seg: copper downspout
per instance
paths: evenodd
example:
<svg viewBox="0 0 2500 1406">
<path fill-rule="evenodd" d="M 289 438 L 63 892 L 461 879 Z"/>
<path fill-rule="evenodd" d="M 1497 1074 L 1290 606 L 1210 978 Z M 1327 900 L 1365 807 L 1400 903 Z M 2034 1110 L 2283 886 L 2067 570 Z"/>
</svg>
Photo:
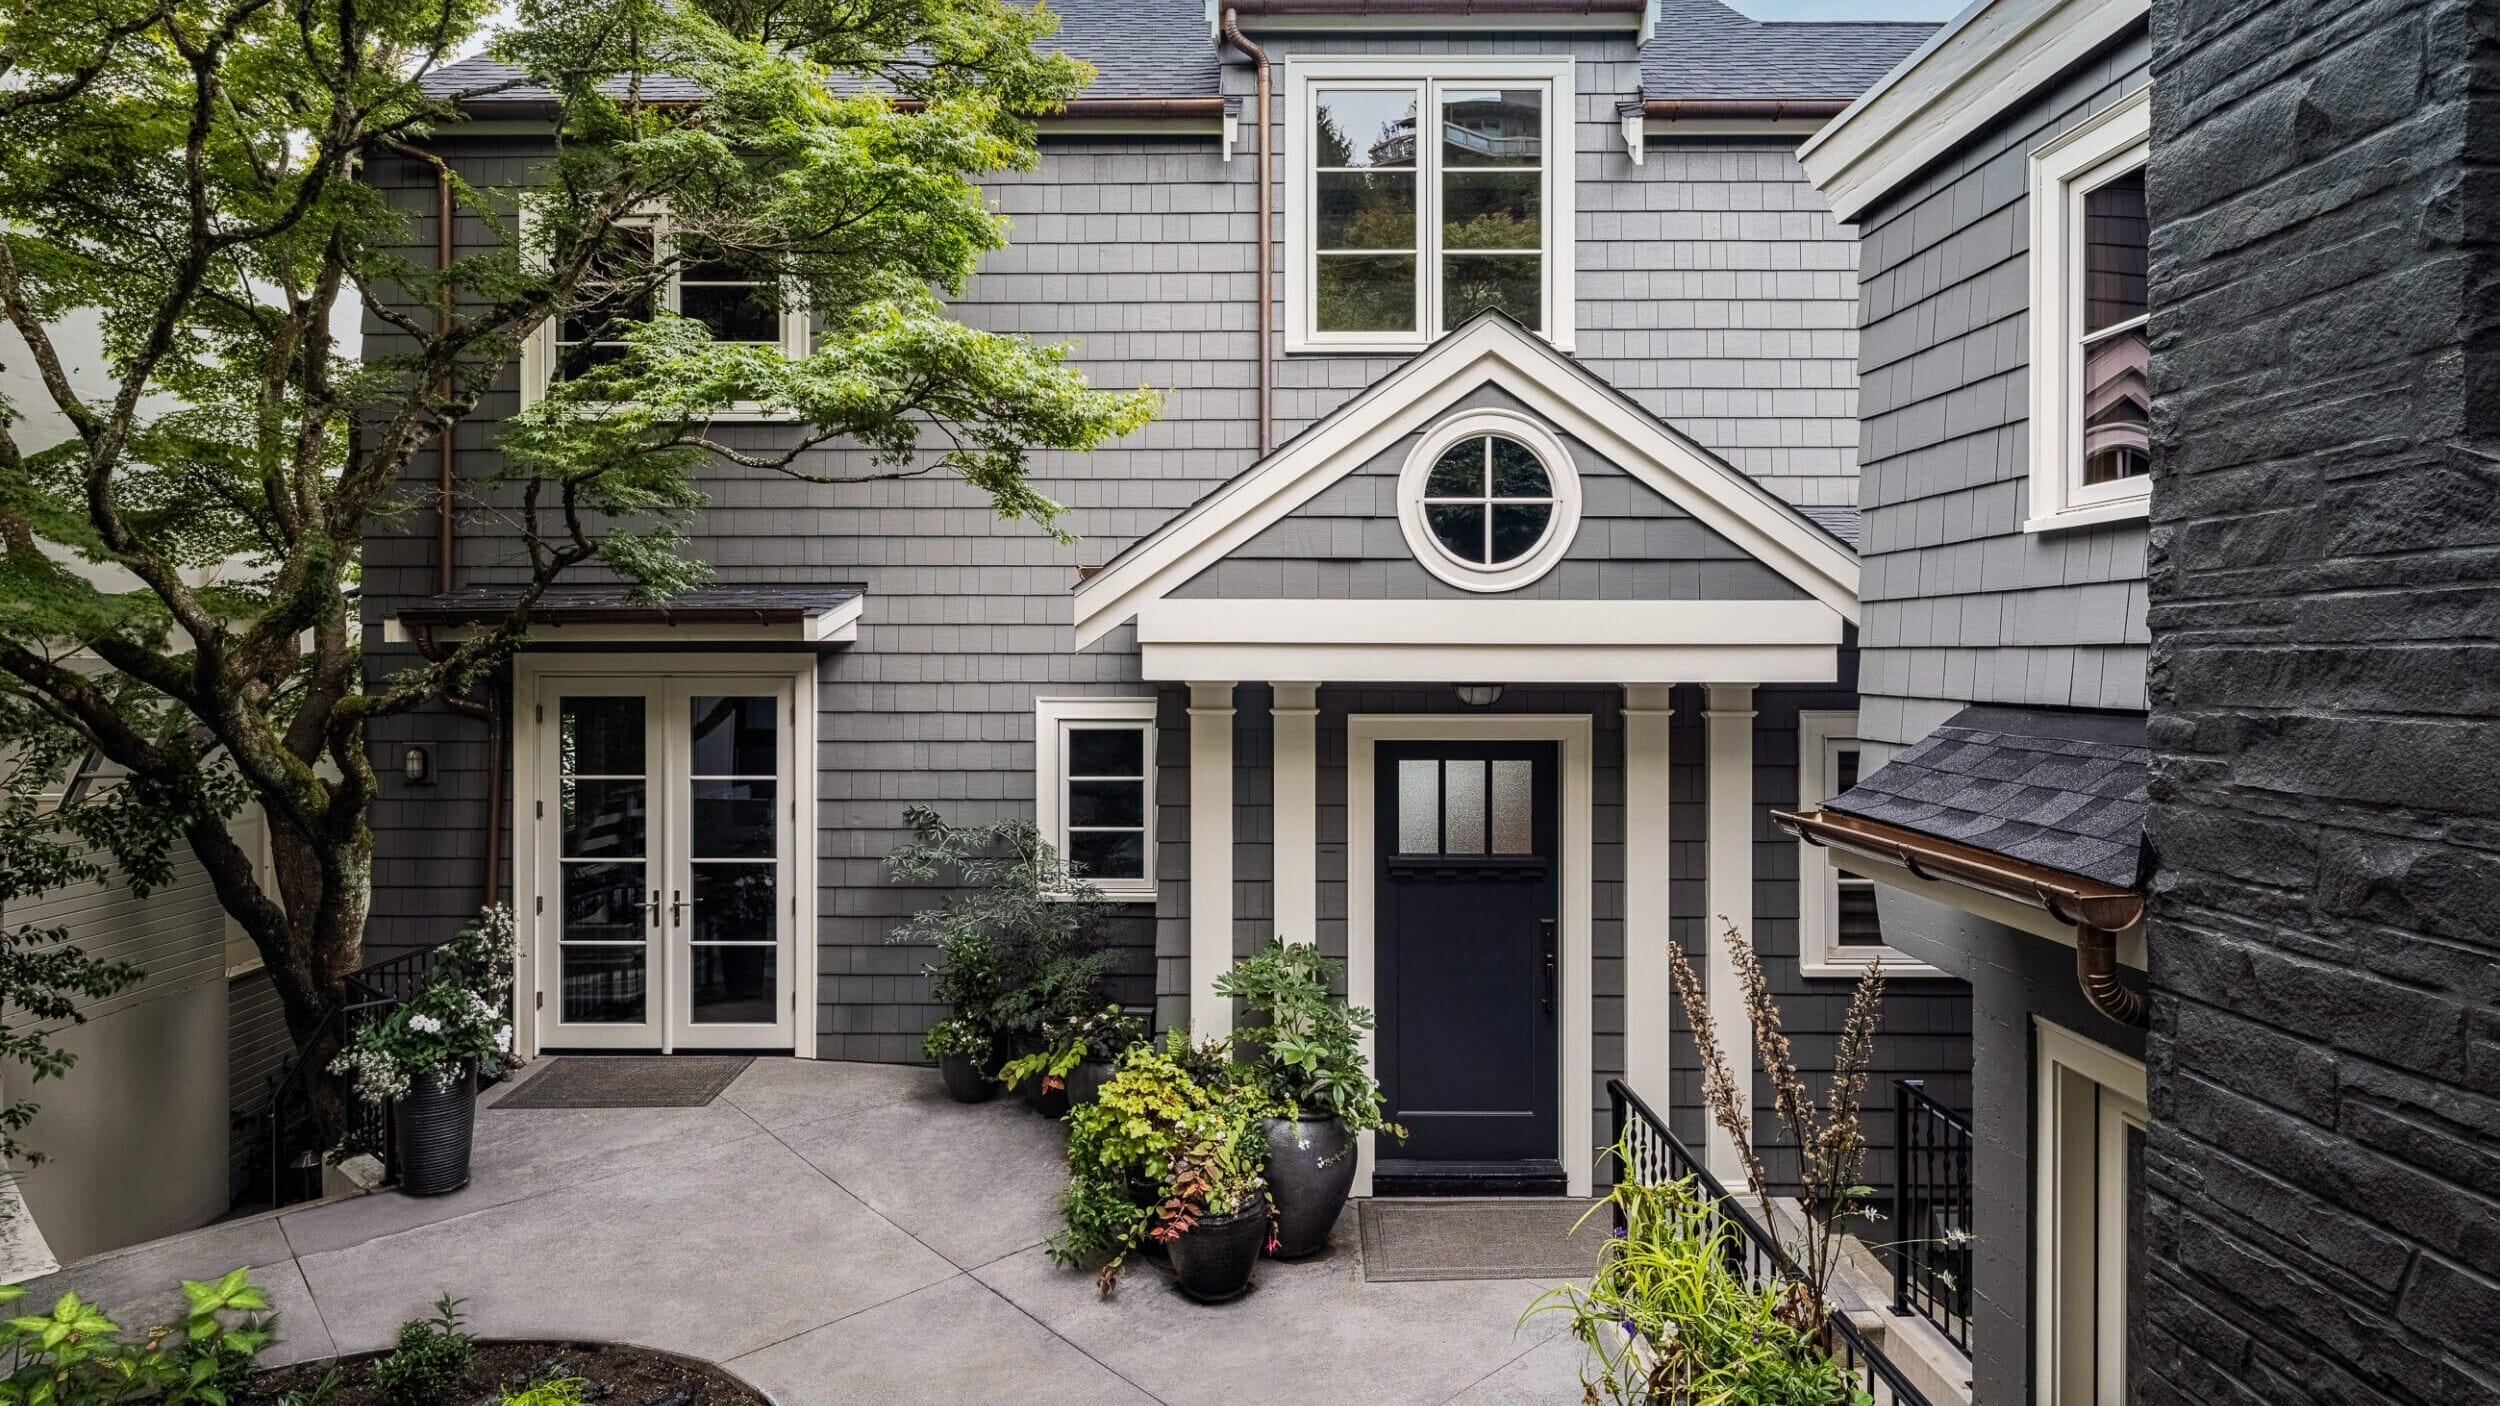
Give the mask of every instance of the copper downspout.
<svg viewBox="0 0 2500 1406">
<path fill-rule="evenodd" d="M 1257 138 L 1256 238 L 1257 242 L 1257 317 L 1258 454 L 1263 458 L 1273 449 L 1273 394 L 1271 361 L 1272 275 L 1271 66 L 1268 54 L 1239 30 L 1237 9 L 1229 8 L 1224 12 L 1223 37 L 1253 62 L 1255 71 L 1255 104 L 1253 113 Z"/>
<path fill-rule="evenodd" d="M 2076 968 L 2077 981 L 2092 1006 L 2105 1017 L 2124 1025 L 2141 1028 L 2149 1025 L 2149 1009 L 2145 996 L 2119 981 L 2116 934 L 2109 930 L 2078 923 L 2076 930 L 2077 945 Z"/>
</svg>

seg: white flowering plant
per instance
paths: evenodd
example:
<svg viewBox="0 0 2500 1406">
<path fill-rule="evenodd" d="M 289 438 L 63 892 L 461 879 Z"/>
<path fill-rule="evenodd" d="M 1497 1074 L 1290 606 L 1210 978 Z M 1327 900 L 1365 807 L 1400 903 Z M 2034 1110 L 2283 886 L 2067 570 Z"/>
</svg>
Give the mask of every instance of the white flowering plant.
<svg viewBox="0 0 2500 1406">
<path fill-rule="evenodd" d="M 508 909 L 498 904 L 483 911 L 480 917 L 435 956 L 419 995 L 359 1029 L 331 1065 L 331 1071 L 346 1080 L 360 1097 L 377 1104 L 406 1095 L 415 1077 L 470 1067 L 490 1076 L 516 1066 L 514 1031 L 508 1007 L 514 948 L 513 921 Z"/>
</svg>

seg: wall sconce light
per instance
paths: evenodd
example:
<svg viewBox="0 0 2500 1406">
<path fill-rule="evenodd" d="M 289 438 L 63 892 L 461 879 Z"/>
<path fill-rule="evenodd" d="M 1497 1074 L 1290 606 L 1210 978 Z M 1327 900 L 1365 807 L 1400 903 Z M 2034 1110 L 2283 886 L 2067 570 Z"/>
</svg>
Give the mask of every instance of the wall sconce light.
<svg viewBox="0 0 2500 1406">
<path fill-rule="evenodd" d="M 1454 687 L 1460 702 L 1469 707 L 1489 707 L 1500 699 L 1504 690 L 1501 684 L 1459 684 Z"/>
<path fill-rule="evenodd" d="M 433 782 L 430 748 L 424 745 L 410 745 L 403 751 L 402 774 L 409 785 L 427 785 Z"/>
</svg>

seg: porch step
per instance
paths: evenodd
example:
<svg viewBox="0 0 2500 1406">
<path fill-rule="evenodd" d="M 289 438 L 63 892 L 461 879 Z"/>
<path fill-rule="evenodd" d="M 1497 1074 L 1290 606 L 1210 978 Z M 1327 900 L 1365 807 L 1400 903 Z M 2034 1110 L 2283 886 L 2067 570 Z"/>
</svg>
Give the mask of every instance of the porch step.
<svg viewBox="0 0 2500 1406">
<path fill-rule="evenodd" d="M 1492 1196 L 1553 1197 L 1565 1194 L 1568 1184 L 1559 1159 L 1479 1162 L 1435 1161 L 1383 1158 L 1375 1162 L 1371 1194 L 1378 1197 L 1479 1197 Z"/>
</svg>

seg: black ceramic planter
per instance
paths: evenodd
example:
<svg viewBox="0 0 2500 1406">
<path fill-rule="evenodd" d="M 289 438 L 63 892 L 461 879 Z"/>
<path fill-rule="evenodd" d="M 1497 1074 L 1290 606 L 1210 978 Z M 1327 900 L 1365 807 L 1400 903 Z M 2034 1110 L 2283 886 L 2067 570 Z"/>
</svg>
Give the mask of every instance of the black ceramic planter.
<svg viewBox="0 0 2500 1406">
<path fill-rule="evenodd" d="M 465 1067 L 412 1078 L 410 1090 L 398 1100 L 396 1111 L 400 1162 L 400 1190 L 411 1196 L 436 1196 L 456 1191 L 468 1184 L 475 1115 L 476 1088 L 472 1072 Z"/>
<path fill-rule="evenodd" d="M 1115 1070 L 1110 1062 L 1089 1060 L 1079 1064 L 1067 1077 L 1067 1092 L 1072 1106 L 1089 1104 L 1093 1102 L 1103 1086 L 1113 1078 Z"/>
<path fill-rule="evenodd" d="M 978 1103 L 987 1101 L 996 1095 L 998 1086 L 982 1062 L 963 1054 L 950 1054 L 939 1058 L 938 1066 L 945 1089 L 951 1098 L 960 1103 Z"/>
<path fill-rule="evenodd" d="M 1201 1219 L 1169 1243 L 1169 1258 L 1176 1282 L 1183 1293 L 1203 1303 L 1221 1303 L 1237 1297 L 1247 1290 L 1270 1229 L 1269 1207 L 1264 1199 L 1228 1217 Z"/>
<path fill-rule="evenodd" d="M 1352 1140 L 1341 1121 L 1330 1119 L 1266 1119 L 1265 1129 L 1269 1154 L 1266 1174 L 1278 1219 L 1275 1257 L 1292 1261 L 1327 1250 L 1331 1232 L 1347 1200 L 1357 1167 Z"/>
<path fill-rule="evenodd" d="M 1051 1081 L 1048 1075 L 1038 1072 L 1021 1081 L 1018 1087 L 1028 1107 L 1038 1114 L 1054 1120 L 1063 1117 L 1070 1108 L 1070 1093 L 1064 1081 L 1060 1081 L 1056 1087 L 1046 1087 Z"/>
</svg>

